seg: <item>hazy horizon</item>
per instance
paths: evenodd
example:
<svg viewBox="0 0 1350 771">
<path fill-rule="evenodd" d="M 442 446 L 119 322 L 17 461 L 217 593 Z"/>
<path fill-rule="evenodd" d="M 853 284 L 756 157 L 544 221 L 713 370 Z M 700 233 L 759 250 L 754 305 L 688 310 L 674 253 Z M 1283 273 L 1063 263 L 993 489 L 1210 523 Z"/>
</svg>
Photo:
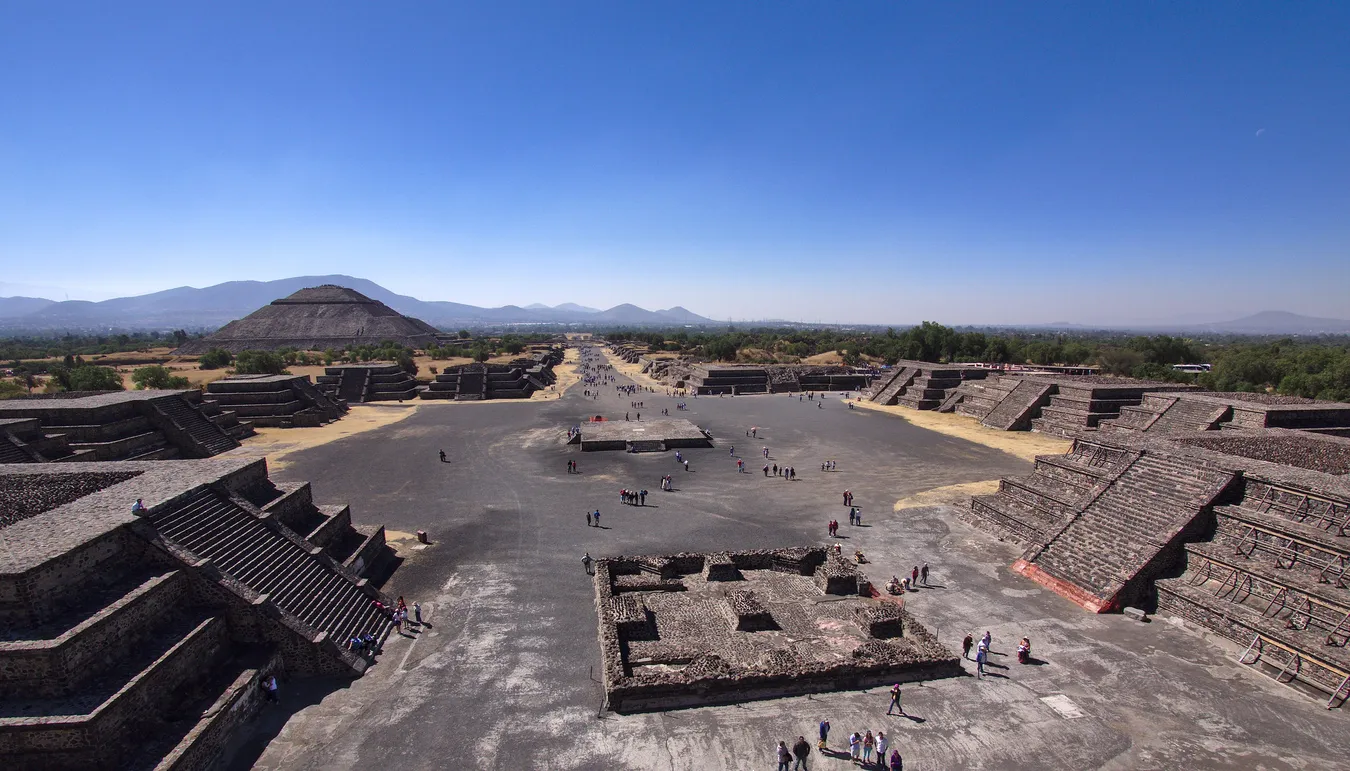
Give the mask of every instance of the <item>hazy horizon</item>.
<svg viewBox="0 0 1350 771">
<path fill-rule="evenodd" d="M 1267 309 L 1344 319 L 1350 274 L 1350 60 L 1341 49 L 1350 29 L 1350 6 L 1332 3 L 1177 6 L 774 4 L 493 3 L 407 9 L 347 3 L 236 4 L 210 8 L 136 2 L 81 8 L 11 5 L 0 11 L 0 280 L 0 294 L 93 300 L 230 281 L 341 273 L 370 279 L 402 295 L 480 305 L 682 306 L 713 319 L 764 319 L 887 324 L 930 318 L 953 324 L 1152 324 L 1234 319 Z"/>
</svg>

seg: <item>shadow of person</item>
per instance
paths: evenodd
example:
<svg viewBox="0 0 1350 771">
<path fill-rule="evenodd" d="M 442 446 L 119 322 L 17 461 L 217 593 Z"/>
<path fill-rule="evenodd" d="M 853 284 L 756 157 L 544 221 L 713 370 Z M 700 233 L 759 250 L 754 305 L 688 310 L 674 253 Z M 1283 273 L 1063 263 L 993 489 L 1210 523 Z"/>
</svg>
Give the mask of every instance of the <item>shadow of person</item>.
<svg viewBox="0 0 1350 771">
<path fill-rule="evenodd" d="M 1025 665 L 1038 666 L 1044 666 L 1048 665 L 1048 662 L 1032 656 L 1028 656 L 1028 657 L 1024 663 Z"/>
<path fill-rule="evenodd" d="M 983 677 L 990 678 L 1008 679 L 1008 676 L 1003 674 L 992 672 L 986 671 Z M 988 665 L 986 663 L 986 668 Z"/>
<path fill-rule="evenodd" d="M 599 529 L 612 529 L 611 527 L 602 525 L 596 525 L 595 527 Z"/>
</svg>

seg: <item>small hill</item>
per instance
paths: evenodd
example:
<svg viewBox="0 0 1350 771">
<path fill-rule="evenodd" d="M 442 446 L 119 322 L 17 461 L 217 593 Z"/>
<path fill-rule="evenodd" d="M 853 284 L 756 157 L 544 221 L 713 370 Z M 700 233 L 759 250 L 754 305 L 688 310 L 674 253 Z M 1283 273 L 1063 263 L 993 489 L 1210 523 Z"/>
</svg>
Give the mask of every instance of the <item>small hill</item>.
<svg viewBox="0 0 1350 771">
<path fill-rule="evenodd" d="M 1272 335 L 1287 335 L 1350 334 L 1350 320 L 1310 317 L 1284 311 L 1265 311 L 1231 321 L 1202 325 L 1204 329 L 1215 332 L 1239 334 Z"/>
</svg>

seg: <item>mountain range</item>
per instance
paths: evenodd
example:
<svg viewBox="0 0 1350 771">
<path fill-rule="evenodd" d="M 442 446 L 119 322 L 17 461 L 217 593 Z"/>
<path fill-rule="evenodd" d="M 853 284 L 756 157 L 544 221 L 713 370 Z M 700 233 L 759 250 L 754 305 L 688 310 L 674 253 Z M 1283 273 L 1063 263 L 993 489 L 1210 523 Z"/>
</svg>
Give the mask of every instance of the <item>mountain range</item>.
<svg viewBox="0 0 1350 771">
<path fill-rule="evenodd" d="M 524 307 L 509 305 L 492 309 L 446 301 L 426 301 L 395 293 L 367 279 L 341 275 L 295 277 L 270 281 L 233 281 L 203 288 L 183 287 L 132 297 L 116 298 L 100 302 L 78 301 L 56 301 L 26 297 L 0 298 L 0 329 L 39 331 L 113 329 L 126 330 L 215 329 L 303 288 L 330 283 L 351 288 L 400 312 L 442 328 L 483 325 L 573 323 L 645 326 L 704 325 L 717 323 L 679 306 L 653 312 L 627 303 L 604 310 L 568 303 L 551 307 L 539 304 Z"/>
<path fill-rule="evenodd" d="M 723 324 L 680 307 L 651 311 L 627 303 L 603 310 L 572 303 L 549 306 L 539 303 L 488 308 L 446 301 L 426 301 L 393 292 L 369 280 L 343 275 L 293 277 L 271 281 L 233 281 L 203 288 L 181 287 L 144 295 L 101 301 L 58 301 L 28 297 L 0 297 L 0 331 L 55 331 L 215 329 L 303 288 L 329 283 L 349 287 L 408 315 L 444 329 L 521 324 L 570 324 L 666 327 L 677 325 L 702 326 Z M 1309 317 L 1283 311 L 1264 311 L 1238 319 L 1220 322 L 1188 322 L 1123 326 L 1119 328 L 1148 332 L 1272 335 L 1350 334 L 1349 320 Z M 1080 327 L 1066 322 L 1037 327 L 1063 328 Z"/>
</svg>

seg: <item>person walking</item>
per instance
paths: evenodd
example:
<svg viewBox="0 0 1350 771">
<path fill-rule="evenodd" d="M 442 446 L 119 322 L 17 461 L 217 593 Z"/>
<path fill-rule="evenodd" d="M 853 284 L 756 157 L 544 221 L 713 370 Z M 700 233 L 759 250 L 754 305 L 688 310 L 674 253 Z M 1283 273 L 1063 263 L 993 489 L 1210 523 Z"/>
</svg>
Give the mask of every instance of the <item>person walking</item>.
<svg viewBox="0 0 1350 771">
<path fill-rule="evenodd" d="M 594 520 L 596 528 L 600 527 L 600 518 L 601 514 L 599 510 L 596 510 L 593 515 Z"/>
<path fill-rule="evenodd" d="M 924 586 L 928 586 L 929 567 L 925 562 L 920 569 L 920 575 L 921 581 Z"/>
<path fill-rule="evenodd" d="M 987 629 L 981 640 L 981 644 L 985 649 L 990 650 L 992 649 L 992 637 L 989 631 Z"/>
<path fill-rule="evenodd" d="M 439 451 L 439 459 L 442 463 L 446 462 L 447 455 L 443 449 Z"/>
<path fill-rule="evenodd" d="M 588 510 L 586 515 L 587 525 L 589 527 L 593 526 L 593 520 L 592 513 Z"/>
<path fill-rule="evenodd" d="M 983 678 L 985 671 L 985 665 L 987 657 L 987 648 L 982 642 L 979 647 L 976 654 L 977 672 L 977 678 Z"/>
<path fill-rule="evenodd" d="M 890 703 L 888 707 L 887 715 L 892 714 L 892 709 L 896 710 L 900 715 L 904 715 L 901 698 L 902 695 L 900 686 L 897 682 L 890 691 Z"/>
<path fill-rule="evenodd" d="M 791 759 L 791 754 L 784 742 L 780 741 L 776 749 L 776 753 L 778 762 L 778 771 L 790 771 Z"/>
<path fill-rule="evenodd" d="M 917 587 L 919 578 L 919 569 L 917 565 L 913 567 L 911 575 L 911 584 Z"/>
<path fill-rule="evenodd" d="M 963 655 L 963 659 L 969 659 L 970 651 L 974 644 L 973 635 L 967 634 L 962 641 Z"/>
<path fill-rule="evenodd" d="M 826 719 L 819 722 L 819 742 L 818 747 L 823 752 L 827 749 L 828 743 L 828 736 L 831 726 L 830 722 Z"/>
<path fill-rule="evenodd" d="M 587 551 L 582 558 L 583 565 L 587 575 L 593 575 L 594 571 L 593 560 Z M 419 624 L 420 622 L 420 611 L 419 613 Z"/>
<path fill-rule="evenodd" d="M 793 767 L 793 771 L 808 771 L 807 760 L 809 756 L 809 745 L 803 736 L 799 736 L 792 747 L 792 753 L 795 759 Z"/>
</svg>

